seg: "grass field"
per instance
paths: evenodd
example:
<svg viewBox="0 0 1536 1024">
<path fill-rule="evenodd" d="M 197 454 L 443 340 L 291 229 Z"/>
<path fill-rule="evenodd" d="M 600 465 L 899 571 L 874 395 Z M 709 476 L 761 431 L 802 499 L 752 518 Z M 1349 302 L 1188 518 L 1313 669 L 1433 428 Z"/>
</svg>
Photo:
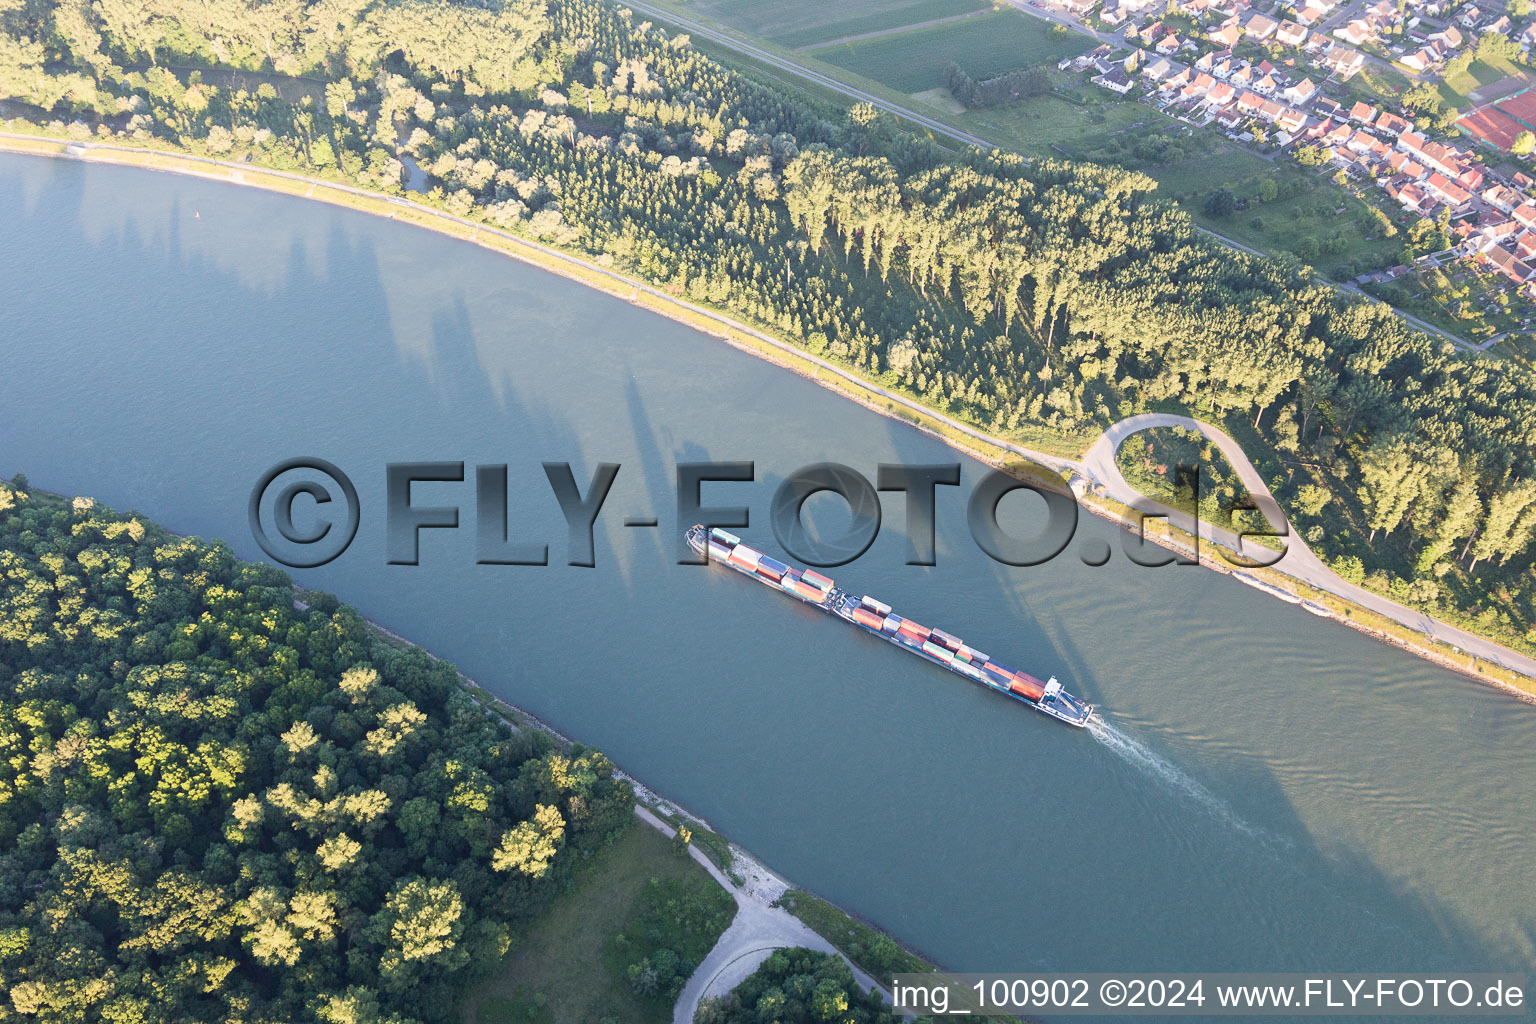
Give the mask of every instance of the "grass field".
<svg viewBox="0 0 1536 1024">
<path fill-rule="evenodd" d="M 693 859 L 678 856 L 667 839 L 650 827 L 636 823 L 580 872 L 577 890 L 558 899 L 550 910 L 516 936 L 514 949 L 499 973 L 468 995 L 460 1009 L 463 1024 L 591 1024 L 609 1018 L 632 1024 L 662 1024 L 670 1019 L 670 1001 L 635 996 L 620 970 L 614 969 L 616 936 L 638 927 L 642 898 L 651 880 L 679 885 L 708 899 L 732 899 Z"/>
<path fill-rule="evenodd" d="M 1002 106 L 977 110 L 959 119 L 968 130 L 992 139 L 1009 148 L 1032 157 L 1061 157 L 1061 153 L 1051 147 L 1057 146 L 1074 156 L 1101 145 L 1109 133 L 1126 130 L 1136 124 L 1151 122 L 1173 127 L 1175 123 L 1150 106 L 1108 98 L 1083 107 L 1054 94 L 1040 96 Z"/>
<path fill-rule="evenodd" d="M 1005 106 L 971 112 L 955 119 L 969 130 L 1031 157 L 1064 157 L 1103 160 L 1140 170 L 1159 181 L 1159 194 L 1179 202 L 1202 225 L 1258 250 L 1295 253 L 1326 275 L 1345 278 L 1397 262 L 1402 247 L 1403 235 L 1388 239 L 1364 203 L 1322 175 L 1297 168 L 1283 155 L 1272 162 L 1241 148 L 1209 130 L 1193 130 L 1145 104 L 1113 98 L 1099 89 L 1079 90 L 1084 102 L 1072 103 L 1060 95 L 1045 95 Z M 1281 186 L 1281 197 L 1224 219 L 1206 215 L 1202 206 L 1212 189 L 1225 186 L 1244 200 L 1256 195 L 1260 181 L 1268 178 Z M 1168 165 L 1137 159 L 1136 144 L 1155 135 L 1173 138 L 1186 156 Z M 1311 238 L 1318 252 L 1304 243 Z"/>
<path fill-rule="evenodd" d="M 1446 106 L 1458 108 L 1464 112 L 1478 103 L 1471 95 L 1474 91 L 1485 88 L 1506 78 L 1513 77 L 1524 79 L 1528 77 L 1522 68 L 1504 59 L 1485 61 L 1480 59 L 1472 62 L 1465 72 L 1445 78 L 1439 84 L 1439 92 Z"/>
<path fill-rule="evenodd" d="M 973 77 L 980 79 L 1014 69 L 1059 61 L 1062 57 L 1084 51 L 1090 44 L 1083 35 L 1072 33 L 1056 35 L 1047 23 L 1012 11 L 1000 11 L 983 17 L 811 51 L 817 59 L 886 85 L 908 95 L 944 85 L 944 68 L 953 61 Z"/>
<path fill-rule="evenodd" d="M 989 5 L 989 0 L 844 0 L 835 4 L 812 0 L 692 0 L 687 5 L 688 10 L 758 36 L 790 46 L 800 46 L 845 36 L 894 28 L 980 9 Z"/>
<path fill-rule="evenodd" d="M 1271 162 L 1232 146 L 1170 168 L 1146 168 L 1170 198 L 1178 200 L 1199 224 L 1237 241 L 1271 253 L 1291 253 L 1332 279 L 1346 280 L 1366 271 L 1398 263 L 1405 238 L 1405 226 L 1396 222 L 1399 211 L 1385 210 L 1400 233 L 1390 238 L 1367 204 L 1323 174 L 1297 167 L 1284 155 Z M 1253 200 L 1247 209 L 1225 218 L 1212 217 L 1203 209 L 1206 197 L 1217 187 L 1228 187 L 1241 199 Z M 1280 197 L 1265 204 L 1254 201 L 1261 180 L 1274 180 L 1280 189 Z"/>
<path fill-rule="evenodd" d="M 787 24 L 769 38 L 788 46 L 799 47 L 851 36 L 898 29 L 928 21 L 984 10 L 990 6 L 987 0 L 910 0 L 902 6 L 890 7 L 882 3 L 851 3 L 824 5 L 840 16 L 869 7 L 875 9 L 830 22 L 809 24 L 803 20 Z"/>
<path fill-rule="evenodd" d="M 1409 80 L 1396 68 L 1385 69 L 1375 65 L 1368 65 L 1346 83 L 1330 83 L 1330 94 L 1347 107 L 1360 100 L 1377 106 L 1383 105 L 1394 106 L 1399 102 L 1399 97 L 1410 85 Z"/>
</svg>

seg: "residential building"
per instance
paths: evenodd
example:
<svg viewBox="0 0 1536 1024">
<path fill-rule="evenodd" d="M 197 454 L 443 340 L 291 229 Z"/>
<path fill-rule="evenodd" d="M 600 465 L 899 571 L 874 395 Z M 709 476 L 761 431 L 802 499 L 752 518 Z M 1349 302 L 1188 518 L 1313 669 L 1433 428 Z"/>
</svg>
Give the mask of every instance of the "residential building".
<svg viewBox="0 0 1536 1024">
<path fill-rule="evenodd" d="M 1296 105 L 1304 105 L 1317 96 L 1317 86 L 1307 78 L 1301 78 L 1284 89 L 1282 95 L 1289 102 Z"/>
<path fill-rule="evenodd" d="M 1254 13 L 1243 24 L 1243 31 L 1246 36 L 1262 42 L 1275 35 L 1279 27 L 1278 23 L 1264 14 Z"/>
</svg>

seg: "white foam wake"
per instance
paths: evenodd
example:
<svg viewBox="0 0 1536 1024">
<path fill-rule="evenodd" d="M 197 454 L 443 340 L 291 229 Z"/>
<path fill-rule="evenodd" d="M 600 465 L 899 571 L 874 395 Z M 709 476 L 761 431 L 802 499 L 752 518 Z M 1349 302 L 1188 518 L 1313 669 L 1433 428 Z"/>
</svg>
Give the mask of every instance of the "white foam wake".
<svg viewBox="0 0 1536 1024">
<path fill-rule="evenodd" d="M 1204 787 L 1192 777 L 1136 739 L 1122 731 L 1099 715 L 1095 715 L 1088 724 L 1088 731 L 1106 747 L 1127 762 L 1192 800 L 1217 817 L 1250 836 L 1268 842 L 1284 842 L 1279 837 L 1242 819 L 1227 803 Z"/>
</svg>

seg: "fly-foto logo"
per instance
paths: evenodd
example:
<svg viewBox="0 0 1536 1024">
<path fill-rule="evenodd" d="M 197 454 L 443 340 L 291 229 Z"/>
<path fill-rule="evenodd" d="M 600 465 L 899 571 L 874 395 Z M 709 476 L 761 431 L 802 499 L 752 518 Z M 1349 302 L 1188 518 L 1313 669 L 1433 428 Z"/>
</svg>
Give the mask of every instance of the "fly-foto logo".
<svg viewBox="0 0 1536 1024">
<path fill-rule="evenodd" d="M 776 487 L 767 514 L 779 546 L 801 562 L 822 568 L 846 565 L 867 552 L 882 529 L 881 491 L 904 494 L 907 565 L 935 566 L 938 487 L 961 487 L 961 464 L 878 464 L 874 483 L 856 469 L 834 463 L 818 463 L 797 469 Z M 418 504 L 413 498 L 413 483 L 469 484 L 463 461 L 391 462 L 383 468 L 387 564 L 418 566 L 422 530 L 461 528 L 461 507 L 473 507 L 477 564 L 515 566 L 549 566 L 549 539 L 522 536 L 509 519 L 508 465 L 482 464 L 473 467 L 473 487 L 459 504 Z M 248 498 L 248 518 L 254 539 L 272 560 L 294 569 L 327 565 L 346 551 L 356 536 L 363 512 L 354 482 L 335 464 L 315 456 L 280 461 L 259 477 Z M 984 472 L 969 494 L 966 512 L 968 531 L 979 548 L 998 563 L 1023 567 L 1043 564 L 1067 552 L 1079 528 L 1079 501 L 1069 482 L 1052 470 L 1030 463 Z M 703 505 L 703 486 L 719 491 L 757 481 L 756 464 L 750 461 L 682 462 L 676 465 L 677 564 L 705 564 L 708 559 L 689 548 L 682 534 L 692 524 L 741 530 L 750 526 L 749 506 Z M 601 462 L 584 485 L 567 462 L 543 462 L 542 473 L 567 525 L 567 565 L 595 568 L 594 530 L 621 465 Z M 1173 553 L 1147 540 L 1146 520 L 1166 518 L 1174 511 L 1147 500 L 1131 510 L 1131 526 L 1121 537 L 1125 559 L 1142 567 L 1197 564 L 1199 558 Z M 829 538 L 807 528 L 803 511 L 808 498 L 821 493 L 837 494 L 848 507 L 848 528 Z M 1005 497 L 1023 490 L 1037 497 L 1030 520 L 1042 520 L 1030 536 L 1013 536 L 999 524 L 999 506 Z M 1244 568 L 1273 564 L 1283 556 L 1286 527 L 1282 519 L 1273 532 L 1249 531 L 1238 538 L 1268 537 L 1280 540 L 1280 549 L 1258 548 L 1258 559 L 1219 549 L 1228 562 Z M 1076 551 L 1085 565 L 1100 566 L 1112 561 L 1113 547 L 1100 537 L 1082 538 Z M 623 520 L 624 527 L 657 528 L 658 518 L 630 516 Z M 1199 538 L 1200 523 L 1196 512 L 1193 534 Z"/>
</svg>

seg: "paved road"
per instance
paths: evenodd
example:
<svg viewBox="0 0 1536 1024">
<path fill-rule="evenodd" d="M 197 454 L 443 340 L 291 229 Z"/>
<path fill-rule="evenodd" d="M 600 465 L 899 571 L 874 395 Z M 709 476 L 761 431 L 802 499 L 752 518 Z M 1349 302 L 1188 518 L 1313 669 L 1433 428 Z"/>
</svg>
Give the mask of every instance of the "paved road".
<svg viewBox="0 0 1536 1024">
<path fill-rule="evenodd" d="M 1123 35 L 1101 32 L 1091 28 L 1069 13 L 1039 4 L 1032 3 L 1027 0 L 1005 0 L 1006 3 L 1027 15 L 1056 24 L 1060 24 L 1077 32 L 1091 37 L 1099 42 L 1117 46 L 1126 46 Z"/>
<path fill-rule="evenodd" d="M 759 62 L 862 102 L 866 102 L 935 133 L 965 144 L 988 150 L 997 148 L 984 139 L 957 129 L 905 107 L 876 96 L 786 59 L 734 36 L 719 31 L 685 16 L 641 2 L 626 0 L 626 6 L 636 11 L 684 28 L 690 33 L 710 40 L 745 54 Z"/>
<path fill-rule="evenodd" d="M 849 965 L 861 989 L 879 988 L 889 1002 L 889 996 L 872 977 L 849 961 L 826 940 L 790 913 L 744 893 L 696 847 L 690 847 L 690 855 L 735 898 L 738 908 L 735 919 L 687 982 L 674 1008 L 673 1024 L 691 1024 L 701 998 L 724 995 L 749 976 L 776 949 L 799 946 L 842 957 Z M 637 804 L 635 810 L 637 817 L 670 838 L 676 830 L 644 806 Z"/>
<path fill-rule="evenodd" d="M 1272 567 L 1325 592 L 1354 602 L 1396 622 L 1490 662 L 1536 677 L 1536 659 L 1517 653 L 1343 580 L 1318 558 L 1301 537 L 1290 531 L 1285 554 Z M 1084 475 L 1099 484 L 1107 496 L 1126 504 L 1148 501 L 1126 482 L 1115 463 L 1115 452 L 1126 437 L 1152 427 L 1178 426 L 1199 431 L 1220 449 L 1273 527 L 1290 527 L 1263 480 L 1236 440 L 1218 428 L 1193 418 L 1164 414 L 1144 414 L 1115 423 L 1090 449 L 1083 461 Z M 1254 561 L 1267 562 L 1276 553 L 1261 547 L 1242 547 L 1236 535 L 1201 521 L 1199 528 L 1201 537 L 1247 555 Z M 1193 530 L 1193 516 L 1165 508 L 1169 522 L 1187 531 Z"/>
<path fill-rule="evenodd" d="M 1352 283 L 1340 283 L 1335 285 L 1340 290 L 1367 298 L 1371 301 L 1387 305 L 1400 317 L 1422 331 L 1448 340 L 1458 347 L 1468 351 L 1485 351 L 1493 342 L 1475 344 L 1459 336 L 1450 333 L 1416 316 L 1373 297 L 1364 292 L 1359 286 Z"/>
</svg>

